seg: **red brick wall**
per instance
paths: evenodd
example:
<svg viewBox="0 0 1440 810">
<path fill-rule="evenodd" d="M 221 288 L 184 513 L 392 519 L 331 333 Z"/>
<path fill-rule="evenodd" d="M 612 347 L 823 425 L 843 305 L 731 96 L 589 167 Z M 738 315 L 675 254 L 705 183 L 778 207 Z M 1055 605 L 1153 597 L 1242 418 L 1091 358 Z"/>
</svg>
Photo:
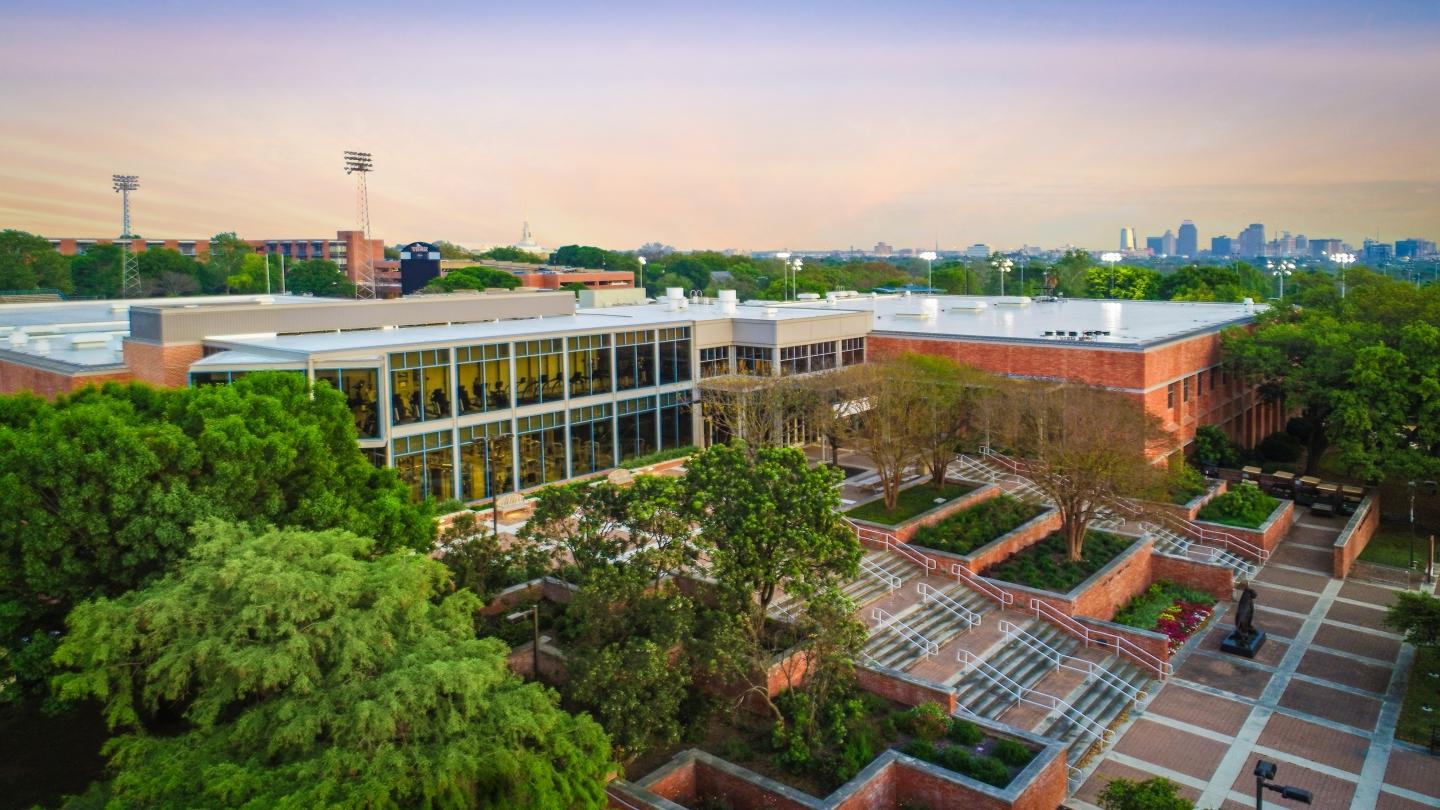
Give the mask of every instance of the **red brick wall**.
<svg viewBox="0 0 1440 810">
<path fill-rule="evenodd" d="M 1280 515 L 1264 531 L 1241 528 L 1207 521 L 1196 521 L 1207 529 L 1226 532 L 1268 551 L 1273 551 L 1280 541 L 1289 531 L 1294 520 L 1294 502 L 1287 500 L 1281 500 Z M 1241 554 L 1240 550 L 1230 549 Z"/>
<path fill-rule="evenodd" d="M 1017 529 L 1002 543 L 993 543 L 979 549 L 963 563 L 967 569 L 976 574 L 988 567 L 1005 559 L 1017 552 L 1032 545 L 1060 528 L 1062 521 L 1059 511 L 1051 510 Z"/>
<path fill-rule="evenodd" d="M 607 287 L 634 287 L 634 277 L 632 273 L 616 271 L 596 271 L 590 272 L 547 273 L 525 273 L 518 276 L 521 286 L 527 288 L 558 289 L 566 284 L 579 283 L 591 289 Z"/>
<path fill-rule="evenodd" d="M 809 810 L 809 805 L 798 802 L 739 776 L 711 766 L 703 760 L 696 760 L 694 768 L 695 795 L 697 799 L 715 798 L 722 799 L 737 808 L 764 808 L 776 810 Z"/>
<path fill-rule="evenodd" d="M 1356 514 L 1346 526 L 1346 531 L 1338 538 L 1333 550 L 1333 576 L 1342 579 L 1346 577 L 1353 564 L 1378 529 L 1380 512 L 1379 495 L 1377 491 L 1365 499 L 1361 504 Z"/>
<path fill-rule="evenodd" d="M 1224 566 L 1214 565 L 1157 554 L 1152 557 L 1152 571 L 1154 580 L 1168 580 L 1177 584 L 1203 591 L 1221 600 L 1230 599 L 1234 597 L 1234 570 Z"/>
<path fill-rule="evenodd" d="M 664 798 L 685 806 L 693 805 L 696 801 L 697 775 L 697 767 L 695 759 L 687 759 L 645 787 L 649 791 Z"/>
<path fill-rule="evenodd" d="M 1106 620 L 1112 618 L 1117 610 L 1136 595 L 1144 591 L 1152 583 L 1151 565 L 1153 554 L 1153 540 L 1148 539 L 1143 547 L 1133 553 L 1118 566 L 1104 574 L 1102 578 L 1076 597 L 1072 614 Z"/>
<path fill-rule="evenodd" d="M 984 485 L 933 510 L 894 527 L 862 520 L 854 520 L 855 523 L 893 534 L 899 541 L 909 543 L 921 527 L 935 524 L 969 507 L 999 495 L 1003 492 L 999 487 L 992 485 Z"/>
<path fill-rule="evenodd" d="M 189 385 L 188 373 L 190 365 L 202 357 L 203 349 L 200 343 L 171 345 L 165 346 L 141 342 L 126 338 L 123 343 L 123 358 L 136 380 L 161 386 L 180 387 Z"/>
<path fill-rule="evenodd" d="M 952 714 L 958 709 L 954 692 L 937 685 L 930 686 L 922 683 L 899 679 L 865 667 L 855 667 L 857 684 L 860 688 L 907 706 L 916 706 L 926 703 L 936 703 Z"/>
<path fill-rule="evenodd" d="M 131 373 L 127 371 L 72 375 L 12 362 L 0 360 L 0 394 L 13 394 L 27 391 L 50 400 L 60 394 L 68 393 L 91 384 L 97 385 L 111 381 L 125 382 L 131 380 Z"/>
<path fill-rule="evenodd" d="M 568 670 L 564 659 L 555 652 L 542 638 L 539 660 L 542 682 L 549 684 L 563 684 L 568 678 Z M 535 659 L 533 652 L 533 641 L 516 646 L 507 657 L 507 666 L 514 673 L 524 678 L 533 679 Z"/>
<path fill-rule="evenodd" d="M 1144 631 L 1134 628 L 1108 623 L 1102 625 L 1087 617 L 1077 617 L 1077 621 L 1098 633 L 1103 633 L 1121 637 L 1142 650 L 1154 659 L 1163 662 L 1168 662 L 1170 657 L 1168 638 L 1152 631 Z M 1128 651 L 1122 650 L 1121 654 L 1129 658 L 1140 667 L 1153 671 L 1151 662 L 1129 654 Z"/>
</svg>

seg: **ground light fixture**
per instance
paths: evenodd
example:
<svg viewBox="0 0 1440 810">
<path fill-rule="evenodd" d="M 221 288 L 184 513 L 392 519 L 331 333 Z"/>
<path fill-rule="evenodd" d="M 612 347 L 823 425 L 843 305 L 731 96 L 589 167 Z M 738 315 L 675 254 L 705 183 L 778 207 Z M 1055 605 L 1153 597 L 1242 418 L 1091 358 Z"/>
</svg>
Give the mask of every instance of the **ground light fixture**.
<svg viewBox="0 0 1440 810">
<path fill-rule="evenodd" d="M 933 295 L 933 262 L 937 257 L 937 253 L 933 251 L 925 251 L 918 254 L 919 258 L 924 259 L 927 263 L 927 295 Z"/>
<path fill-rule="evenodd" d="M 1254 773 L 1256 780 L 1256 810 L 1263 810 L 1263 795 L 1265 790 L 1280 793 L 1280 798 L 1305 804 L 1311 804 L 1313 797 L 1309 791 L 1296 787 L 1271 784 L 1275 777 L 1278 769 L 1275 763 L 1260 759 L 1255 766 Z"/>
</svg>

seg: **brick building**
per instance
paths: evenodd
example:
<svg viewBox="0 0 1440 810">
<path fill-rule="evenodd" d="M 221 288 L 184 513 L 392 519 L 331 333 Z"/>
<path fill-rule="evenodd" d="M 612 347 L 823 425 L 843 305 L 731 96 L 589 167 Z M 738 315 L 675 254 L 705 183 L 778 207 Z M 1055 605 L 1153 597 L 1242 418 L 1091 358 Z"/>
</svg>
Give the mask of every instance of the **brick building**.
<svg viewBox="0 0 1440 810">
<path fill-rule="evenodd" d="M 258 254 L 284 257 L 286 261 L 301 261 L 309 259 L 325 259 L 335 262 L 353 282 L 358 278 L 360 260 L 368 255 L 373 266 L 378 270 L 386 269 L 384 262 L 384 242 L 380 239 L 366 239 L 361 231 L 338 231 L 335 238 L 244 239 Z M 137 252 L 149 249 L 173 249 L 184 255 L 203 260 L 208 256 L 210 249 L 210 237 L 192 239 L 137 239 L 132 242 L 132 249 Z M 117 240 L 110 238 L 85 238 L 64 237 L 48 239 L 61 255 L 77 255 L 98 244 L 111 244 Z"/>
</svg>

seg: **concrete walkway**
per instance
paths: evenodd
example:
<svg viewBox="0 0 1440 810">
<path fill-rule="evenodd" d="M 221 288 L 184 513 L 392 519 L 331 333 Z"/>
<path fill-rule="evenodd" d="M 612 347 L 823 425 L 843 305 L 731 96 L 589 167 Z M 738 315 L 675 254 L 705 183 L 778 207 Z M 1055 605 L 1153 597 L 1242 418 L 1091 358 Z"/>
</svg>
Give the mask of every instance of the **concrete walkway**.
<svg viewBox="0 0 1440 810">
<path fill-rule="evenodd" d="M 1254 765 L 1260 757 L 1278 764 L 1277 782 L 1311 790 L 1315 808 L 1403 810 L 1409 808 L 1440 807 L 1440 760 L 1392 739 L 1413 651 L 1382 624 L 1383 612 L 1399 592 L 1393 587 L 1330 578 L 1330 549 L 1343 521 L 1305 516 L 1294 527 L 1253 583 L 1257 593 L 1255 623 L 1270 639 L 1253 662 L 1218 652 L 1220 639 L 1231 629 L 1227 604 L 1213 626 L 1178 658 L 1175 674 L 1142 711 L 1136 713 L 1109 754 L 1096 764 L 1069 805 L 1087 810 L 1112 778 L 1166 776 L 1199 808 L 1240 809 L 1254 807 Z M 1267 807 L 1304 807 L 1267 792 Z"/>
</svg>

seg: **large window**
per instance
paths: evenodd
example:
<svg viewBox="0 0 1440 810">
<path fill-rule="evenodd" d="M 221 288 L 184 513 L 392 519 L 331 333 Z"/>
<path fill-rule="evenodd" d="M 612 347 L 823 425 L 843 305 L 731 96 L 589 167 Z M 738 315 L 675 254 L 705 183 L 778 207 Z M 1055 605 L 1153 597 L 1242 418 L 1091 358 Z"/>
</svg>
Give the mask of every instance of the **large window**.
<svg viewBox="0 0 1440 810">
<path fill-rule="evenodd" d="M 841 365 L 846 366 L 856 365 L 864 362 L 865 346 L 865 337 L 845 339 L 841 341 Z"/>
<path fill-rule="evenodd" d="M 396 438 L 393 443 L 394 453 L 394 465 L 401 478 L 409 485 L 416 500 L 426 499 L 445 500 L 453 497 L 453 475 L 452 434 L 448 429 L 407 437 Z"/>
<path fill-rule="evenodd" d="M 729 364 L 729 346 L 700 349 L 700 377 L 704 379 L 724 375 L 730 373 Z"/>
<path fill-rule="evenodd" d="M 354 419 L 358 435 L 362 438 L 374 438 L 379 436 L 378 399 L 378 370 L 373 368 L 354 369 L 316 369 L 315 374 L 316 381 L 324 380 L 345 396 L 347 405 Z"/>
<path fill-rule="evenodd" d="M 735 345 L 736 372 L 740 374 L 759 376 L 773 376 L 773 350 L 768 347 Z"/>
<path fill-rule="evenodd" d="M 229 385 L 232 381 L 232 376 L 233 372 L 227 371 L 218 371 L 196 372 L 192 371 L 190 374 L 190 385 L 193 387 L 207 385 Z"/>
<path fill-rule="evenodd" d="M 457 372 L 456 396 L 457 410 L 462 415 L 506 408 L 510 406 L 511 394 L 508 344 L 482 345 L 456 348 Z"/>
<path fill-rule="evenodd" d="M 572 409 L 570 419 L 572 476 L 578 476 L 615 466 L 614 431 L 612 406 L 607 403 L 594 406 Z"/>
<path fill-rule="evenodd" d="M 655 386 L 655 367 L 654 348 L 655 332 L 651 330 L 617 333 L 615 337 L 616 350 L 616 390 L 622 391 Z"/>
<path fill-rule="evenodd" d="M 656 397 L 650 396 L 619 402 L 617 408 L 617 431 L 619 438 L 619 454 L 621 462 L 640 456 L 655 452 L 657 447 Z"/>
<path fill-rule="evenodd" d="M 392 424 L 404 424 L 448 418 L 452 415 L 451 388 L 449 382 L 450 350 L 436 349 L 390 355 Z"/>
<path fill-rule="evenodd" d="M 571 397 L 575 398 L 611 392 L 611 370 L 609 336 L 604 334 L 572 337 L 568 339 L 570 376 L 568 381 Z"/>
<path fill-rule="evenodd" d="M 690 399 L 687 393 L 670 393 L 661 396 L 659 416 L 660 430 L 660 450 L 666 450 L 689 446 L 694 443 Z"/>
<path fill-rule="evenodd" d="M 689 327 L 674 327 L 660 330 L 659 337 L 660 372 L 659 383 L 666 384 L 691 381 L 692 377 L 691 368 L 691 344 Z"/>
<path fill-rule="evenodd" d="M 837 354 L 837 344 L 833 341 L 828 341 L 810 345 L 810 368 L 811 372 L 830 370 L 836 368 Z"/>
<path fill-rule="evenodd" d="M 479 425 L 462 427 L 459 431 L 461 486 L 461 498 L 465 500 L 479 500 L 514 490 L 513 461 L 513 448 L 514 436 L 510 434 L 510 423 L 506 420 Z M 495 492 L 490 491 L 490 477 L 493 473 Z"/>
<path fill-rule="evenodd" d="M 564 413 L 560 411 L 555 412 L 520 418 L 517 422 L 520 458 L 520 479 L 522 488 L 529 488 L 566 478 Z"/>
<path fill-rule="evenodd" d="M 785 376 L 826 370 L 835 368 L 836 352 L 836 345 L 833 341 L 799 346 L 785 347 L 780 349 L 780 360 L 781 374 Z"/>
<path fill-rule="evenodd" d="M 562 400 L 564 395 L 563 385 L 564 381 L 562 343 L 560 338 L 547 339 L 519 342 L 515 344 L 516 401 L 519 406 Z"/>
</svg>

